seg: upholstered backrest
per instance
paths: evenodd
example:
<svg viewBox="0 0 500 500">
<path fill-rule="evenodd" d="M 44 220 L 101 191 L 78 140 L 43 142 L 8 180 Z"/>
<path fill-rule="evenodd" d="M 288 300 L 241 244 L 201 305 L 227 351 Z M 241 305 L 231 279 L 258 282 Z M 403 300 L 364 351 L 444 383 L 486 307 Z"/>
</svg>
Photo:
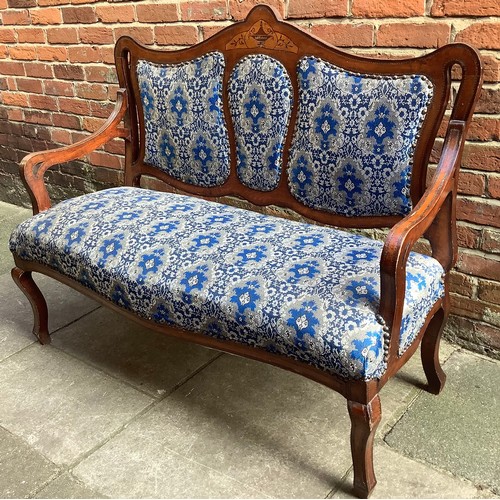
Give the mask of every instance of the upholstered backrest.
<svg viewBox="0 0 500 500">
<path fill-rule="evenodd" d="M 391 225 L 411 210 L 423 193 L 428 159 L 449 97 L 451 68 L 455 62 L 462 64 L 464 47 L 444 48 L 423 57 L 401 61 L 381 61 L 351 55 L 324 44 L 292 26 L 277 20 L 270 8 L 259 6 L 252 10 L 246 21 L 234 25 L 192 48 L 171 52 L 144 48 L 125 36 L 117 42 L 116 55 L 120 83 L 128 88 L 131 127 L 133 132 L 126 162 L 126 184 L 138 184 L 141 175 L 153 175 L 182 190 L 208 197 L 237 195 L 259 205 L 274 204 L 291 208 L 313 219 L 338 225 L 365 227 Z"/>
</svg>

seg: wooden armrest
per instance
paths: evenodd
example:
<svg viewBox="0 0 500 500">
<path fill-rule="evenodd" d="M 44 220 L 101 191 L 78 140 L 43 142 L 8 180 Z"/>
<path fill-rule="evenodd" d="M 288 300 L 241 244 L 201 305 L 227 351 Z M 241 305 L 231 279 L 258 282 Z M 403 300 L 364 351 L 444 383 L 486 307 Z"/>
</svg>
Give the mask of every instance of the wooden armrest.
<svg viewBox="0 0 500 500">
<path fill-rule="evenodd" d="M 32 153 L 23 158 L 20 165 L 20 174 L 30 196 L 33 208 L 33 215 L 50 208 L 51 202 L 43 177 L 47 169 L 54 165 L 74 160 L 83 157 L 116 137 L 129 137 L 128 129 L 118 126 L 126 114 L 127 106 L 126 89 L 118 89 L 117 100 L 113 112 L 100 129 L 84 139 L 74 144 L 55 149 Z"/>
<path fill-rule="evenodd" d="M 434 256 L 442 265 L 446 272 L 451 268 L 456 258 L 456 237 L 451 225 L 455 223 L 454 214 L 454 200 L 456 193 L 456 179 L 465 137 L 465 121 L 450 120 L 439 164 L 431 182 L 419 202 L 407 216 L 391 228 L 386 238 L 380 261 L 381 278 L 380 313 L 390 331 L 389 360 L 398 355 L 400 329 L 406 288 L 406 265 L 409 254 L 415 242 L 425 234 L 430 240 Z"/>
</svg>

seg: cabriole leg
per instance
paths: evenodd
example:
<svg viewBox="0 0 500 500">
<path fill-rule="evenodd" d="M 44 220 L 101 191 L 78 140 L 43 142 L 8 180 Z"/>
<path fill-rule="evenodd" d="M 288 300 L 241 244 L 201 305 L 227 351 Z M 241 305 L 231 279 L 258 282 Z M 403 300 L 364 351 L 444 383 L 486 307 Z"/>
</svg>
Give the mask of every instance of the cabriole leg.
<svg viewBox="0 0 500 500">
<path fill-rule="evenodd" d="M 421 344 L 421 358 L 424 371 L 427 378 L 428 384 L 427 390 L 434 394 L 439 394 L 443 388 L 446 380 L 446 375 L 442 369 L 439 360 L 439 350 L 440 340 L 446 317 L 443 309 L 440 309 L 434 316 L 430 322 L 423 336 Z"/>
<path fill-rule="evenodd" d="M 378 393 L 368 404 L 364 404 L 353 401 L 348 401 L 348 408 L 351 421 L 351 451 L 353 460 L 354 476 L 354 494 L 360 498 L 368 498 L 376 484 L 376 480 L 373 465 L 373 442 L 376 430 L 381 418 L 381 405 Z"/>
<path fill-rule="evenodd" d="M 29 271 L 24 271 L 16 266 L 11 272 L 13 279 L 18 286 L 28 299 L 32 308 L 34 316 L 34 322 L 33 333 L 37 338 L 41 344 L 49 344 L 51 340 L 48 330 L 48 311 L 46 302 L 40 290 L 32 278 L 32 273 Z"/>
</svg>

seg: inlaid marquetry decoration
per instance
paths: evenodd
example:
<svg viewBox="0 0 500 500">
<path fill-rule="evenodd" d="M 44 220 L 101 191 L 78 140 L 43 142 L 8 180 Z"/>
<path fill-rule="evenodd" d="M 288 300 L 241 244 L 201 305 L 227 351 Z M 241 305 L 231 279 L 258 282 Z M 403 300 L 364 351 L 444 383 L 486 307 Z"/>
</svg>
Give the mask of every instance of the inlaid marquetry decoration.
<svg viewBox="0 0 500 500">
<path fill-rule="evenodd" d="M 245 48 L 263 48 L 273 50 L 278 50 L 297 53 L 299 48 L 284 34 L 276 31 L 264 20 L 260 20 L 253 25 L 250 30 L 239 33 L 228 42 L 226 46 L 226 50 Z"/>
</svg>

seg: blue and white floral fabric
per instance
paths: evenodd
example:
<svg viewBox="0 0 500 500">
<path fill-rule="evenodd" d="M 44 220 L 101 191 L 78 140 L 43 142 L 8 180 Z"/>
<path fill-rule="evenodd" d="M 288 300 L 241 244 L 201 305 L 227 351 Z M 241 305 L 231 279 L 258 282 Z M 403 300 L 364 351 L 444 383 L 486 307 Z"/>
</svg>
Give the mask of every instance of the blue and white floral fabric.
<svg viewBox="0 0 500 500">
<path fill-rule="evenodd" d="M 293 100 L 291 80 L 284 66 L 278 61 L 266 55 L 258 54 L 245 57 L 237 63 L 230 76 L 228 87 L 228 98 L 235 131 L 237 154 L 237 174 L 242 183 L 251 188 L 262 191 L 271 191 L 277 187 L 281 176 L 283 146 L 286 138 Z"/>
<path fill-rule="evenodd" d="M 68 200 L 21 223 L 10 237 L 10 249 L 24 260 L 40 262 L 79 282 L 120 306 L 154 322 L 174 325 L 211 336 L 254 346 L 301 360 L 327 372 L 350 378 L 367 379 L 381 376 L 386 368 L 384 357 L 384 332 L 377 315 L 380 291 L 379 266 L 382 242 L 326 227 L 291 221 L 185 196 L 124 187 L 111 189 Z M 400 353 L 411 344 L 433 305 L 443 295 L 442 268 L 435 259 L 411 252 L 408 262 L 403 326 L 401 332 Z"/>
<path fill-rule="evenodd" d="M 316 57 L 309 56 L 300 59 L 298 69 L 298 82 L 299 88 L 297 121 L 288 164 L 288 179 L 291 192 L 301 202 L 310 207 L 347 216 L 405 215 L 412 209 L 410 190 L 412 159 L 415 145 L 433 93 L 432 83 L 422 75 L 392 76 L 360 75 L 348 72 Z"/>
<path fill-rule="evenodd" d="M 197 186 L 210 187 L 222 185 L 229 176 L 229 140 L 222 107 L 222 81 L 225 64 L 223 55 L 219 52 L 213 52 L 193 60 L 177 64 L 156 64 L 142 60 L 137 63 L 137 76 L 144 118 L 145 138 L 145 152 L 144 161 L 179 180 Z"/>
</svg>

